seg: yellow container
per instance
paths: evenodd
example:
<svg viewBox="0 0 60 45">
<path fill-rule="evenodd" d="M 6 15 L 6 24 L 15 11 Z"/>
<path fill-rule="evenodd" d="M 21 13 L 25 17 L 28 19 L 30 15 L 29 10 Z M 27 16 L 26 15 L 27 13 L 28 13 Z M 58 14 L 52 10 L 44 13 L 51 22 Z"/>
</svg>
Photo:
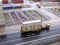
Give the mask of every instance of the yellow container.
<svg viewBox="0 0 60 45">
<path fill-rule="evenodd" d="M 41 30 L 43 28 L 42 25 L 38 25 L 38 29 Z"/>
<path fill-rule="evenodd" d="M 30 31 L 33 31 L 33 26 L 30 26 Z"/>
<path fill-rule="evenodd" d="M 21 32 L 23 32 L 22 27 L 21 25 L 20 33 Z"/>
<path fill-rule="evenodd" d="M 20 30 L 21 34 L 23 32 L 27 32 L 27 27 L 23 28 L 22 25 Z"/>
</svg>

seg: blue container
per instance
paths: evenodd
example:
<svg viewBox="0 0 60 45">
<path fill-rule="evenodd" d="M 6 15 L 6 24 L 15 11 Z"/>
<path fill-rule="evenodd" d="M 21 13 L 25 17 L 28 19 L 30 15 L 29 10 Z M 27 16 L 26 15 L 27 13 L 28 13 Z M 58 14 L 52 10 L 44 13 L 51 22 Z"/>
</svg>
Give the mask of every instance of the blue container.
<svg viewBox="0 0 60 45">
<path fill-rule="evenodd" d="M 3 10 L 12 9 L 12 6 L 6 6 L 8 7 L 3 7 Z"/>
<path fill-rule="evenodd" d="M 18 7 L 16 6 L 12 6 L 13 9 L 16 9 Z"/>
</svg>

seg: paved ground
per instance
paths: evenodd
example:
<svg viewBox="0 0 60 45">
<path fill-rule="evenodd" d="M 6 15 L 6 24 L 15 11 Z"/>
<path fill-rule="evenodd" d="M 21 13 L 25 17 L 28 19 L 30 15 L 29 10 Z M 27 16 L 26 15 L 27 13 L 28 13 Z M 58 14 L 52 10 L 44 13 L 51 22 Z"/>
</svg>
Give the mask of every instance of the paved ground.
<svg viewBox="0 0 60 45">
<path fill-rule="evenodd" d="M 37 35 L 34 36 L 31 36 L 31 37 L 21 37 L 20 33 L 10 34 L 10 35 L 7 35 L 7 37 L 3 38 L 2 39 L 0 38 L 0 45 L 15 45 L 16 44 L 16 45 L 20 45 L 20 44 L 23 45 L 24 44 L 28 45 L 32 40 L 33 44 L 36 44 L 35 41 L 39 42 L 39 44 L 44 44 L 42 42 L 44 42 L 46 45 L 49 40 L 49 43 L 51 43 L 51 41 L 54 42 L 54 41 L 57 41 L 60 40 L 60 38 L 58 38 L 60 36 L 60 23 L 59 20 L 56 21 L 56 23 L 54 22 L 51 24 L 52 25 L 50 29 L 50 31 L 47 32 L 47 31 L 44 31 Z M 17 27 L 20 27 L 20 25 L 19 26 L 16 26 L 14 25 L 14 26 L 9 26 L 9 27 L 7 25 L 8 29 L 10 28 L 10 31 L 15 31 L 14 29 L 16 29 L 17 32 L 19 29 L 16 29 Z M 14 29 L 11 28 L 16 27 Z M 51 39 L 53 39 L 51 40 Z M 55 40 L 55 39 L 57 39 Z M 54 21 L 54 20 L 53 20 Z M 52 21 L 51 21 L 52 22 Z M 58 22 L 57 21 L 58 21 Z M 47 39 L 47 40 L 46 39 Z M 24 43 L 23 43 L 24 42 Z M 32 44 L 32 43 L 31 43 Z"/>
<path fill-rule="evenodd" d="M 55 42 L 49 45 L 60 45 L 60 41 L 56 42 Z"/>
<path fill-rule="evenodd" d="M 53 26 L 50 28 L 50 31 L 47 32 L 47 31 L 43 31 L 43 32 L 41 32 L 40 34 L 34 36 L 31 36 L 31 37 L 21 37 L 20 33 L 16 33 L 16 34 L 10 34 L 10 35 L 7 35 L 7 37 L 2 39 L 0 38 L 0 45 L 15 45 L 15 44 L 24 44 L 25 43 L 26 44 L 26 43 L 30 43 L 30 41 L 33 41 L 34 42 L 34 40 L 41 40 L 42 39 L 43 42 L 47 43 L 46 41 L 43 41 L 44 40 L 44 38 L 47 38 L 47 39 L 50 38 L 49 40 L 50 40 L 50 42 L 49 43 L 51 43 L 51 38 L 50 37 L 52 37 L 53 36 L 54 38 L 52 38 L 53 41 L 58 41 L 59 40 L 59 38 L 55 38 L 57 36 L 58 37 L 60 36 L 60 25 Z M 57 39 L 57 40 L 54 40 Z M 47 37 L 49 37 L 47 38 Z M 23 42 L 25 42 L 23 43 Z M 54 38 L 55 38 L 55 39 Z"/>
<path fill-rule="evenodd" d="M 51 13 L 59 17 L 60 19 L 60 12 L 55 11 L 51 8 L 47 8 L 49 9 L 44 9 Z"/>
</svg>

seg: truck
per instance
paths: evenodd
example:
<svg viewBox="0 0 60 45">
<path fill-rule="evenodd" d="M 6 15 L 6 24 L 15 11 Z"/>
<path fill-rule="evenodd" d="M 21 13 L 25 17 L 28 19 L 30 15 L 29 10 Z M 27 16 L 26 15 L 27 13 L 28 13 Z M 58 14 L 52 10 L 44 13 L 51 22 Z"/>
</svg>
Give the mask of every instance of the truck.
<svg viewBox="0 0 60 45">
<path fill-rule="evenodd" d="M 47 24 L 43 25 L 42 22 L 44 21 L 39 20 L 35 20 L 33 21 L 23 22 L 23 24 L 21 26 L 20 31 L 22 36 L 29 36 L 38 34 L 42 31 L 45 30 L 49 31 L 50 27 L 50 24 Z"/>
</svg>

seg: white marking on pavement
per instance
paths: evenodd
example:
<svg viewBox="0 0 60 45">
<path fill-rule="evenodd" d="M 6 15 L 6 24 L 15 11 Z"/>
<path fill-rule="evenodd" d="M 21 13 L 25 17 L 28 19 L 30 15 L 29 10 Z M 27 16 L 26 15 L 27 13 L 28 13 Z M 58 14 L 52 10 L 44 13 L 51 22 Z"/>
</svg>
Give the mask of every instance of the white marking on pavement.
<svg viewBox="0 0 60 45">
<path fill-rule="evenodd" d="M 45 6 L 41 6 L 41 8 L 60 8 L 59 6 L 48 6 L 50 7 L 47 6 L 43 7 Z"/>
<path fill-rule="evenodd" d="M 9 15 L 13 23 L 14 24 L 15 24 L 14 20 L 10 13 L 9 14 Z"/>
<path fill-rule="evenodd" d="M 0 44 L 11 42 L 19 40 L 21 40 L 34 37 L 38 36 L 40 35 L 35 35 L 35 36 L 23 38 L 21 38 L 13 40 L 2 42 Z"/>
<path fill-rule="evenodd" d="M 53 19 L 58 18 L 58 17 L 51 13 L 43 9 L 39 9 L 42 10 L 40 12 L 44 14 L 45 15 L 46 13 L 46 16 L 48 16 L 52 18 Z M 44 12 L 44 13 L 43 13 L 43 12 Z"/>
<path fill-rule="evenodd" d="M 16 15 L 20 22 L 22 23 L 22 21 L 18 14 L 15 12 Z"/>
<path fill-rule="evenodd" d="M 0 44 L 7 43 L 15 41 L 21 40 L 29 38 L 36 37 L 40 35 L 35 35 L 35 36 L 23 38 L 13 40 L 2 42 Z M 46 33 L 41 35 L 45 35 L 46 34 L 47 35 L 49 33 Z M 57 31 L 53 31 L 51 32 L 55 32 Z"/>
<path fill-rule="evenodd" d="M 43 38 L 35 40 L 22 43 L 18 44 L 15 45 L 20 45 L 29 43 L 34 42 L 41 40 L 43 40 L 48 38 L 57 37 L 55 36 L 60 36 L 60 34 L 52 36 L 50 36 Z"/>
</svg>

